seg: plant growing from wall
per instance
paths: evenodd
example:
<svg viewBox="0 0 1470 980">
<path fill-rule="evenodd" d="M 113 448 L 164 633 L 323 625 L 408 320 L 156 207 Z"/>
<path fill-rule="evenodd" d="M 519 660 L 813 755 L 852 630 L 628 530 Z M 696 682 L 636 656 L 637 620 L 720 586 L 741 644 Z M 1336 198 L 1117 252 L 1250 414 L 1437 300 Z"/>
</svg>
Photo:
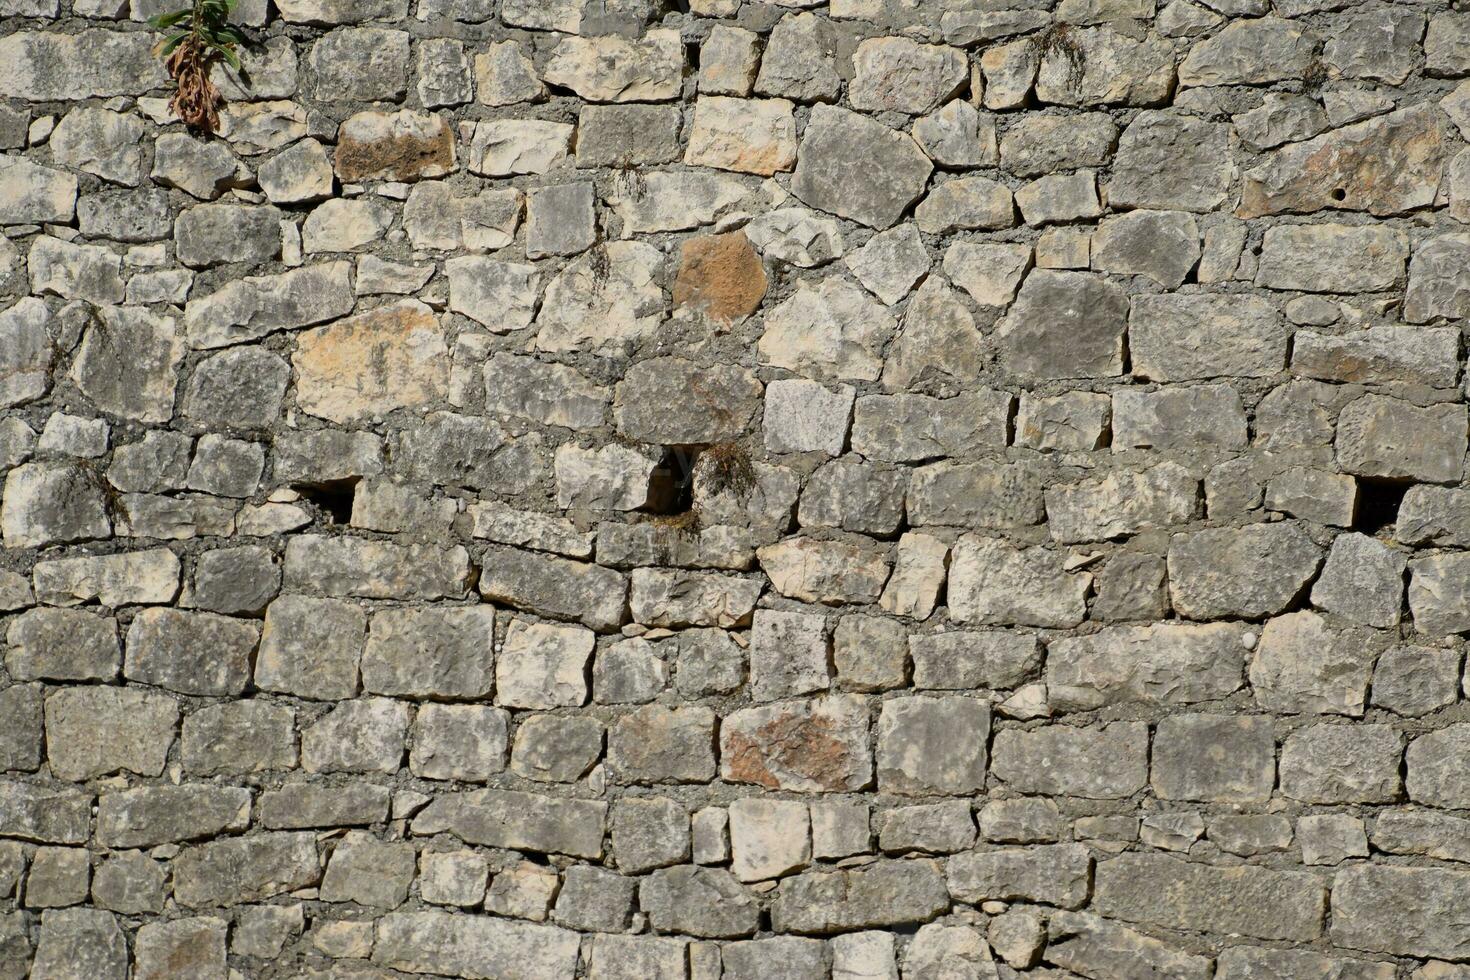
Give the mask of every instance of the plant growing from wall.
<svg viewBox="0 0 1470 980">
<path fill-rule="evenodd" d="M 169 106 L 188 127 L 215 133 L 219 124 L 218 107 L 224 100 L 208 76 L 215 62 L 222 60 L 238 72 L 241 65 L 235 48 L 247 40 L 240 29 L 227 21 L 237 0 L 193 0 L 191 6 L 151 18 L 148 23 L 158 31 L 176 31 L 158 43 L 155 49 L 177 86 Z"/>
</svg>

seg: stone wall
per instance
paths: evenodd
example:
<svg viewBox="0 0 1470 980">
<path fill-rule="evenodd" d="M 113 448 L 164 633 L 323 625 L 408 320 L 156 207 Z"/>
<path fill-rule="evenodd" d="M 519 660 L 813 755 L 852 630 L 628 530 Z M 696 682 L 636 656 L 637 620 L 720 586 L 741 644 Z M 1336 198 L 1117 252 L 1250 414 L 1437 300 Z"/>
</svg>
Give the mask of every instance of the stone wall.
<svg viewBox="0 0 1470 980">
<path fill-rule="evenodd" d="M 1470 964 L 1470 711 L 1462 700 L 1462 634 L 1470 633 L 1470 498 L 1461 324 L 1470 290 L 1470 17 L 1441 3 L 1290 0 L 241 0 L 247 78 L 215 70 L 226 100 L 218 136 L 184 131 L 144 22 L 164 0 L 0 0 L 0 980 L 380 980 L 404 976 L 590 980 L 1467 980 Z"/>
</svg>

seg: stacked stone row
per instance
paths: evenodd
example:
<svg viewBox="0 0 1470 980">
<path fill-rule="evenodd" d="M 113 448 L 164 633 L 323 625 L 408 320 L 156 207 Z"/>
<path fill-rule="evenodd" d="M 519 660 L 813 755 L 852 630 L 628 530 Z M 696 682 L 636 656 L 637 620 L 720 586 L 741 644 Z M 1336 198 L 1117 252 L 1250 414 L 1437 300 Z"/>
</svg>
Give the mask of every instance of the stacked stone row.
<svg viewBox="0 0 1470 980">
<path fill-rule="evenodd" d="M 146 24 L 159 0 L 0 0 L 0 980 L 384 980 L 417 976 L 537 980 L 1470 979 L 1470 740 L 1462 637 L 1470 631 L 1470 500 L 1462 320 L 1470 307 L 1470 16 L 1441 4 L 1292 0 L 414 0 L 242 0 L 243 72 L 213 69 L 225 102 L 217 135 L 184 130 Z"/>
</svg>

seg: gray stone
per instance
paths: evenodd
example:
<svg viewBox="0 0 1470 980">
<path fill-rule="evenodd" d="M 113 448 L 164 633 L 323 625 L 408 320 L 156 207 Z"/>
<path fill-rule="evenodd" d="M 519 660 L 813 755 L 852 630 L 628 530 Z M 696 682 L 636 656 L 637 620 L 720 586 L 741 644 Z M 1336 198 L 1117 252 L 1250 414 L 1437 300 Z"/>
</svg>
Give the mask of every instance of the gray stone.
<svg viewBox="0 0 1470 980">
<path fill-rule="evenodd" d="M 1187 618 L 1203 619 L 1233 616 L 1255 618 L 1284 610 L 1316 573 L 1322 558 L 1321 550 L 1296 523 L 1252 524 L 1242 529 L 1211 529 L 1173 536 L 1168 555 L 1170 586 L 1175 608 Z"/>
<path fill-rule="evenodd" d="M 1041 547 L 1020 548 L 997 539 L 966 535 L 954 545 L 951 560 L 949 599 L 951 616 L 961 622 L 1067 628 L 1081 622 L 1085 615 L 1085 597 L 1092 580 L 1089 573 L 1066 574 L 1060 554 Z"/>
<path fill-rule="evenodd" d="M 488 552 L 478 585 L 479 591 L 486 598 L 552 618 L 576 620 L 595 630 L 608 631 L 621 625 L 626 614 L 627 581 L 617 572 L 587 563 L 504 548 L 497 548 Z"/>
<path fill-rule="evenodd" d="M 1234 171 L 1228 150 L 1228 126 L 1150 109 L 1137 115 L 1120 137 L 1108 197 L 1113 208 L 1154 208 L 1198 212 L 1212 211 L 1224 202 Z"/>
<path fill-rule="evenodd" d="M 128 190 L 103 191 L 83 196 L 77 202 L 78 227 L 87 236 L 137 243 L 162 240 L 171 237 L 173 227 L 168 218 L 168 196 L 164 191 L 144 189 L 140 191 Z M 130 298 L 136 281 L 129 282 Z"/>
<path fill-rule="evenodd" d="M 352 310 L 354 299 L 349 278 L 350 264 L 342 261 L 317 264 L 275 275 L 243 278 L 227 284 L 212 294 L 190 301 L 186 307 L 184 320 L 190 347 L 209 349 L 254 340 L 284 329 L 293 329 L 341 317 Z"/>
<path fill-rule="evenodd" d="M 461 598 L 466 594 L 470 576 L 467 551 L 458 546 L 443 549 L 423 544 L 396 545 L 367 539 L 315 535 L 292 538 L 286 549 L 283 583 L 286 591 L 318 591 L 336 597 L 418 599 Z"/>
<path fill-rule="evenodd" d="M 540 258 L 553 255 L 575 255 L 593 246 L 595 239 L 595 196 L 593 184 L 589 182 L 577 182 L 533 189 L 527 195 L 526 249 L 528 258 Z"/>
<path fill-rule="evenodd" d="M 1205 980 L 1212 975 L 1210 959 L 1174 949 L 1166 943 L 1090 913 L 1062 911 L 1049 916 L 1046 960 L 1063 968 L 1101 975 L 1155 975 L 1177 977 L 1181 980 Z"/>
<path fill-rule="evenodd" d="M 47 789 L 31 784 L 14 780 L 0 781 L 0 830 L 5 836 L 42 843 L 84 844 L 89 836 L 93 795 L 69 788 Z"/>
<path fill-rule="evenodd" d="M 545 714 L 526 716 L 518 726 L 510 760 L 511 771 L 526 778 L 546 782 L 575 782 L 587 774 L 601 757 L 604 737 L 604 725 L 594 718 L 576 718 Z M 614 834 L 616 830 L 618 812 L 614 809 Z"/>
<path fill-rule="evenodd" d="M 372 824 L 384 822 L 389 814 L 390 794 L 388 789 L 367 782 L 332 785 L 302 782 L 284 784 L 280 789 L 263 792 L 258 802 L 257 822 L 268 829 L 287 830 Z"/>
<path fill-rule="evenodd" d="M 486 608 L 453 609 L 385 610 L 374 615 L 361 661 L 362 687 L 369 693 L 406 697 L 456 699 L 488 696 L 493 686 L 494 612 Z"/>
<path fill-rule="evenodd" d="M 301 731 L 301 767 L 307 772 L 393 773 L 399 769 L 404 755 L 406 734 L 411 712 L 406 704 L 386 698 L 367 698 L 362 700 L 342 702 Z"/>
<path fill-rule="evenodd" d="M 1419 736 L 1410 743 L 1405 756 L 1407 774 L 1406 785 L 1408 796 L 1416 802 L 1447 808 L 1465 809 L 1466 794 L 1455 775 L 1470 752 L 1470 728 L 1461 723 Z"/>
<path fill-rule="evenodd" d="M 1329 208 L 1366 211 L 1379 215 L 1398 214 L 1431 205 L 1434 193 L 1425 184 L 1438 185 L 1446 165 L 1444 118 L 1424 107 L 1414 107 L 1331 132 L 1273 151 L 1260 166 L 1246 172 L 1238 215 L 1245 218 L 1287 212 L 1309 213 Z"/>
<path fill-rule="evenodd" d="M 744 229 L 748 241 L 766 257 L 804 268 L 818 267 L 844 255 L 845 243 L 839 222 L 804 207 L 786 207 L 765 213 L 752 220 Z M 906 246 L 898 246 L 904 249 L 904 270 L 895 270 L 892 274 L 900 276 L 919 261 Z M 912 241 L 918 241 L 917 230 L 907 225 L 901 225 L 884 234 L 892 236 L 912 235 Z M 861 274 L 854 270 L 861 282 L 878 295 Z M 915 272 L 909 282 L 904 284 L 903 293 L 921 273 Z M 845 259 L 850 269 L 858 253 L 854 253 Z M 881 243 L 890 240 L 874 236 Z M 923 268 L 929 267 L 925 255 Z"/>
<path fill-rule="evenodd" d="M 330 197 L 333 189 L 333 175 L 331 162 L 321 144 L 312 138 L 299 141 L 275 156 L 258 169 L 257 178 L 261 188 L 271 202 L 277 204 L 298 204 L 318 201 Z"/>
<path fill-rule="evenodd" d="M 1252 867 L 1220 867 L 1152 854 L 1134 854 L 1100 862 L 1097 868 L 1095 906 L 1102 914 L 1128 921 L 1169 928 L 1238 934 L 1261 938 L 1309 942 L 1323 933 L 1326 908 L 1326 890 L 1314 875 Z"/>
<path fill-rule="evenodd" d="M 1332 897 L 1332 941 L 1339 946 L 1394 954 L 1464 959 L 1469 953 L 1464 935 L 1445 924 L 1463 912 L 1467 872 L 1441 868 L 1418 868 L 1359 865 L 1341 869 L 1335 876 Z"/>
<path fill-rule="evenodd" d="M 502 976 L 510 980 L 530 980 L 537 977 L 570 978 L 575 970 L 578 957 L 578 938 L 575 933 L 555 927 L 481 917 L 456 916 L 436 911 L 394 912 L 379 920 L 372 957 L 374 964 L 386 969 L 465 976 Z"/>
<path fill-rule="evenodd" d="M 1388 228 L 1331 224 L 1312 225 L 1276 225 L 1267 229 L 1263 240 L 1256 278 L 1257 285 L 1272 289 L 1338 293 L 1386 290 L 1403 278 L 1409 243 L 1402 232 Z"/>
<path fill-rule="evenodd" d="M 396 908 L 405 899 L 416 869 L 416 856 L 413 844 L 380 842 L 364 831 L 350 831 L 335 847 L 327 864 L 321 883 L 320 896 L 323 902 L 351 902 L 365 906 L 388 909 Z"/>
<path fill-rule="evenodd" d="M 695 706 L 668 708 L 658 705 L 648 705 L 626 713 L 609 729 L 606 761 L 609 773 L 615 782 L 630 784 L 652 784 L 704 782 L 713 777 L 716 769 L 715 750 L 715 718 L 711 709 Z"/>
<path fill-rule="evenodd" d="M 1069 543 L 1128 536 L 1153 527 L 1165 527 L 1189 521 L 1197 511 L 1198 481 L 1183 467 L 1170 463 L 1163 463 L 1141 472 L 1115 471 L 1102 480 L 1049 487 L 1045 491 L 1046 517 L 1053 540 Z"/>
<path fill-rule="evenodd" d="M 1462 554 L 1449 553 L 1414 559 L 1409 562 L 1410 576 L 1408 600 L 1418 631 L 1434 636 L 1438 636 L 1470 630 L 1470 592 L 1465 587 L 1464 577 L 1467 564 Z"/>
<path fill-rule="evenodd" d="M 188 715 L 183 722 L 180 745 L 180 754 L 184 769 L 189 773 L 202 776 L 221 775 L 241 775 L 249 773 L 293 768 L 297 760 L 297 750 L 294 712 L 289 707 L 262 700 L 247 700 L 224 704 L 208 705 Z"/>
<path fill-rule="evenodd" d="M 1426 384 L 1436 387 L 1451 387 L 1457 382 L 1459 365 L 1454 350 L 1457 339 L 1452 329 L 1431 327 L 1371 326 L 1365 329 L 1346 334 L 1330 334 L 1307 330 L 1298 330 L 1293 339 L 1292 369 L 1295 374 L 1327 381 L 1381 383 L 1400 381 Z"/>
<path fill-rule="evenodd" d="M 144 924 L 138 931 L 135 943 L 135 980 L 165 980 L 182 972 L 190 972 L 200 976 L 225 972 L 227 923 L 224 919 L 210 916 Z"/>
<path fill-rule="evenodd" d="M 673 932 L 705 938 L 736 938 L 756 933 L 760 909 L 754 897 L 725 869 L 684 866 L 656 871 L 640 880 L 638 892 L 639 903 L 656 932 Z"/>
<path fill-rule="evenodd" d="M 452 779 L 470 782 L 482 782 L 505 769 L 508 738 L 508 714 L 502 709 L 479 705 L 451 705 L 427 704 L 420 708 L 414 721 L 409 766 L 413 773 L 423 779 Z"/>
<path fill-rule="evenodd" d="M 885 703 L 879 722 L 877 768 L 883 791 L 909 795 L 937 793 L 960 795 L 976 791 L 983 786 L 987 758 L 986 745 L 990 727 L 990 712 L 985 703 L 962 697 L 928 698 L 913 697 Z"/>
<path fill-rule="evenodd" d="M 1011 312 L 1002 320 L 995 334 L 1003 365 L 1012 373 L 1024 378 L 1038 380 L 1080 377 L 1109 377 L 1121 374 L 1123 337 L 1127 327 L 1127 299 L 1121 288 L 1097 276 L 1074 272 L 1036 270 L 1026 277 Z"/>
<path fill-rule="evenodd" d="M 146 776 L 157 776 L 162 772 L 177 729 L 179 710 L 177 703 L 162 694 L 129 688 L 101 687 L 78 687 L 55 690 L 47 697 L 45 709 L 48 756 L 52 772 L 60 778 L 80 781 L 123 770 Z"/>
<path fill-rule="evenodd" d="M 88 611 L 37 608 L 26 611 L 11 621 L 6 636 L 5 666 L 13 678 L 20 680 L 85 681 L 98 680 L 106 682 L 115 679 L 122 661 L 117 622 L 112 617 L 100 616 Z"/>
<path fill-rule="evenodd" d="M 1427 714 L 1455 702 L 1458 698 L 1460 659 L 1458 651 L 1418 645 L 1405 645 L 1390 648 L 1379 657 L 1374 670 L 1371 687 L 1371 702 L 1373 706 L 1385 708 L 1398 714 L 1412 717 Z"/>
<path fill-rule="evenodd" d="M 141 34 L 117 32 L 101 29 L 87 29 L 73 35 L 19 30 L 0 41 L 0 88 L 12 98 L 33 101 L 72 100 L 119 95 L 141 95 L 164 84 L 164 70 L 151 53 L 151 39 Z"/>
<path fill-rule="evenodd" d="M 564 268 L 548 285 L 538 317 L 537 348 L 550 351 L 597 350 L 634 342 L 650 333 L 660 321 L 667 304 L 663 291 L 653 279 L 663 265 L 662 253 L 643 242 L 616 242 L 596 247 Z"/>
<path fill-rule="evenodd" d="M 227 615 L 260 614 L 280 590 L 281 570 L 271 551 L 258 546 L 245 546 L 236 548 L 218 549 L 204 553 L 196 561 L 192 586 L 182 600 L 184 604 Z"/>
<path fill-rule="evenodd" d="M 949 859 L 945 875 L 951 895 L 957 900 L 973 904 L 994 900 L 1036 902 L 1071 909 L 1080 908 L 1089 898 L 1092 861 L 1087 847 L 1077 844 L 1059 844 L 1027 848 L 1005 848 L 958 855 Z"/>
<path fill-rule="evenodd" d="M 299 888 L 316 884 L 319 880 L 320 868 L 314 834 L 307 832 L 294 833 L 274 832 L 239 838 L 221 839 L 186 849 L 172 863 L 175 896 L 181 904 L 195 908 L 259 901 Z"/>
<path fill-rule="evenodd" d="M 755 81 L 755 91 L 760 94 L 784 97 L 799 102 L 831 102 L 836 100 L 841 82 L 837 62 L 838 33 L 834 24 L 812 13 L 793 13 L 783 17 L 770 33 L 761 61 L 761 69 Z"/>
<path fill-rule="evenodd" d="M 109 248 L 97 245 L 81 245 L 44 235 L 34 240 L 27 256 L 27 268 L 33 294 L 52 294 L 71 300 L 83 300 L 98 306 L 121 303 L 124 297 L 124 285 L 119 275 L 120 257 Z"/>
<path fill-rule="evenodd" d="M 242 262 L 254 265 L 275 259 L 280 249 L 279 222 L 282 214 L 273 207 L 251 207 L 227 204 L 205 204 L 190 208 L 181 213 L 175 223 L 175 249 L 180 263 L 195 268 L 206 267 L 229 262 Z"/>
<path fill-rule="evenodd" d="M 0 692 L 0 769 L 8 771 L 34 771 L 40 767 L 43 747 L 42 690 L 39 684 L 25 684 L 15 683 Z"/>
<path fill-rule="evenodd" d="M 1105 218 L 1094 233 L 1092 243 L 1092 266 L 1095 270 L 1119 274 L 1147 276 L 1167 289 L 1177 288 L 1197 263 L 1201 252 L 1198 226 L 1193 216 L 1185 212 L 1165 211 L 1135 211 L 1127 214 Z"/>
<path fill-rule="evenodd" d="M 894 224 L 908 206 L 922 194 L 933 166 L 912 139 L 861 115 L 835 107 L 816 106 L 802 140 L 791 191 L 806 204 L 881 230 Z"/>
<path fill-rule="evenodd" d="M 491 106 L 500 106 L 541 99 L 546 90 L 536 73 L 532 63 L 515 40 L 507 40 L 502 42 L 492 43 L 483 51 L 476 54 L 474 61 L 474 76 L 477 102 Z"/>
<path fill-rule="evenodd" d="M 98 107 L 81 107 L 70 112 L 58 123 L 49 140 L 55 162 L 125 186 L 136 186 L 141 179 L 143 123 L 135 116 Z"/>
<path fill-rule="evenodd" d="M 1061 638 L 1049 644 L 1046 671 L 1049 704 L 1055 709 L 1078 711 L 1125 703 L 1186 704 L 1221 699 L 1238 690 L 1242 683 L 1246 648 L 1244 628 L 1231 624 L 1196 625 L 1159 623 L 1154 625 L 1109 627 L 1090 636 Z"/>
<path fill-rule="evenodd" d="M 352 697 L 358 691 L 358 667 L 367 626 L 366 615 L 354 603 L 294 596 L 284 596 L 271 603 L 267 611 L 255 672 L 255 683 L 262 688 L 305 697 L 332 699 Z"/>
<path fill-rule="evenodd" d="M 1093 799 L 1124 799 L 1144 788 L 1148 778 L 1147 748 L 1148 728 L 1142 723 L 1116 722 L 1095 730 L 1053 725 L 1027 731 L 1007 729 L 996 734 L 992 748 L 992 773 L 1016 792 L 1078 796 Z"/>
<path fill-rule="evenodd" d="M 1095 173 L 1089 169 L 1070 174 L 1041 177 L 1019 188 L 1015 194 L 1015 201 L 1027 225 L 1037 226 L 1056 223 L 1066 223 L 1099 217 L 1104 211 L 1098 195 Z M 1084 261 L 1071 261 L 1067 265 L 1086 265 Z"/>
<path fill-rule="evenodd" d="M 124 915 L 157 914 L 163 910 L 164 900 L 165 872 L 163 866 L 141 852 L 126 851 L 114 854 L 98 867 L 93 875 L 92 888 L 93 901 L 101 908 Z"/>
<path fill-rule="evenodd" d="M 1401 794 L 1400 775 L 1403 747 L 1400 737 L 1390 726 L 1381 724 L 1336 725 L 1319 724 L 1296 731 L 1283 741 L 1279 768 L 1281 793 L 1289 798 L 1309 803 L 1329 804 L 1394 802 Z"/>
<path fill-rule="evenodd" d="M 406 94 L 410 47 L 410 36 L 402 31 L 362 27 L 346 27 L 330 31 L 315 42 L 306 56 L 307 77 L 306 92 L 323 101 L 398 101 Z"/>
<path fill-rule="evenodd" d="M 177 188 L 200 200 L 213 200 L 233 186 L 244 182 L 245 173 L 227 147 L 219 143 L 202 142 L 184 133 L 163 133 L 156 140 L 153 166 L 150 175 L 154 181 L 166 187 Z M 260 170 L 268 185 L 274 186 L 273 177 L 275 170 L 269 163 Z"/>
<path fill-rule="evenodd" d="M 489 789 L 472 792 L 440 795 L 412 821 L 414 834 L 451 833 L 468 843 L 594 859 L 601 858 L 607 804 L 601 801 L 562 799 L 530 793 Z"/>
<path fill-rule="evenodd" d="M 1161 798 L 1236 803 L 1265 803 L 1270 797 L 1275 780 L 1275 745 L 1272 722 L 1264 716 L 1178 715 L 1161 720 L 1156 731 L 1152 763 L 1151 785 Z"/>
<path fill-rule="evenodd" d="M 1322 618 L 1313 612 L 1297 612 L 1271 619 L 1261 632 L 1260 642 L 1249 673 L 1259 703 L 1273 710 L 1361 715 L 1372 670 L 1372 637 L 1359 630 L 1331 631 Z"/>
<path fill-rule="evenodd" d="M 42 917 L 35 957 L 28 975 L 35 980 L 61 980 L 83 976 L 100 980 L 124 980 L 128 975 L 128 952 L 126 936 L 111 912 L 95 909 L 48 909 Z"/>
<path fill-rule="evenodd" d="M 8 225 L 36 222 L 68 222 L 74 216 L 77 198 L 77 181 L 74 176 L 35 164 L 21 157 L 6 155 L 0 164 L 0 224 Z"/>
<path fill-rule="evenodd" d="M 189 695 L 204 696 L 237 696 L 243 693 L 250 678 L 250 664 L 260 637 L 260 629 L 253 624 L 208 612 L 192 613 L 166 609 L 147 609 L 137 614 L 127 632 L 127 653 L 123 675 L 131 680 Z"/>
<path fill-rule="evenodd" d="M 759 406 L 763 388 L 752 372 L 732 367 L 706 367 L 677 358 L 654 358 L 640 362 L 629 369 L 618 389 L 613 413 L 619 431 L 632 440 L 658 444 L 708 444 L 736 439 Z"/>
<path fill-rule="evenodd" d="M 1344 534 L 1335 539 L 1312 591 L 1312 601 L 1317 607 L 1363 625 L 1385 628 L 1397 626 L 1402 614 L 1404 577 L 1407 563 L 1403 555 L 1375 539 L 1361 534 Z"/>
<path fill-rule="evenodd" d="M 772 926 L 776 931 L 818 935 L 926 922 L 950 908 L 950 897 L 941 872 L 933 861 L 923 860 L 883 860 L 855 869 L 807 872 L 782 881 L 771 910 Z"/>
<path fill-rule="evenodd" d="M 469 60 L 460 42 L 442 38 L 432 38 L 421 42 L 416 53 L 417 82 L 416 87 L 420 102 L 427 108 L 459 105 L 471 101 L 472 85 Z"/>
<path fill-rule="evenodd" d="M 636 41 L 616 36 L 594 37 L 565 37 L 557 44 L 541 73 L 545 82 L 570 89 L 586 100 L 593 102 L 630 102 L 667 100 L 678 96 L 684 61 L 678 31 L 655 28 Z"/>
<path fill-rule="evenodd" d="M 1113 399 L 1114 449 L 1198 450 L 1205 449 L 1223 450 L 1244 448 L 1248 438 L 1246 416 L 1239 393 L 1230 385 L 1198 385 L 1149 391 L 1126 389 L 1116 391 Z"/>
<path fill-rule="evenodd" d="M 1140 40 L 1107 26 L 1089 28 L 1072 28 L 1060 44 L 1040 45 L 1040 62 L 1035 84 L 1036 97 L 1043 102 L 1074 106 L 1091 106 L 1108 104 L 1155 105 L 1166 102 L 1174 83 L 1173 53 L 1171 44 L 1161 38 L 1149 35 Z"/>
<path fill-rule="evenodd" d="M 102 794 L 98 803 L 97 837 L 99 842 L 110 848 L 135 848 L 207 838 L 227 831 L 240 832 L 249 826 L 251 793 L 243 788 L 185 785 L 148 787 Z"/>
<path fill-rule="evenodd" d="M 1465 406 L 1446 404 L 1419 407 L 1405 401 L 1378 395 L 1366 395 L 1346 405 L 1339 417 L 1335 444 L 1339 465 L 1347 472 L 1362 476 L 1404 479 L 1435 483 L 1452 483 L 1459 480 L 1463 471 L 1467 430 Z"/>
</svg>

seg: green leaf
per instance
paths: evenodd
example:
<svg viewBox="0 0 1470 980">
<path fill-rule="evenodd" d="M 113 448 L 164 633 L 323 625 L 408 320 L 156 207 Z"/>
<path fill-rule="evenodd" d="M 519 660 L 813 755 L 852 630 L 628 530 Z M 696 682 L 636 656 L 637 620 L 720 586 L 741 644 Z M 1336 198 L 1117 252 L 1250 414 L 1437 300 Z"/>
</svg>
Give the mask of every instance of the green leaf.
<svg viewBox="0 0 1470 980">
<path fill-rule="evenodd" d="M 165 57 L 173 52 L 186 38 L 190 36 L 188 33 L 181 33 L 170 38 L 160 51 L 160 56 Z"/>
<path fill-rule="evenodd" d="M 221 55 L 230 66 L 237 72 L 241 70 L 241 64 L 238 57 L 234 51 L 226 48 L 221 48 Z"/>
<path fill-rule="evenodd" d="M 155 29 L 162 30 L 179 23 L 191 15 L 192 11 L 188 8 L 165 14 L 156 15 L 148 20 L 149 25 Z"/>
</svg>

